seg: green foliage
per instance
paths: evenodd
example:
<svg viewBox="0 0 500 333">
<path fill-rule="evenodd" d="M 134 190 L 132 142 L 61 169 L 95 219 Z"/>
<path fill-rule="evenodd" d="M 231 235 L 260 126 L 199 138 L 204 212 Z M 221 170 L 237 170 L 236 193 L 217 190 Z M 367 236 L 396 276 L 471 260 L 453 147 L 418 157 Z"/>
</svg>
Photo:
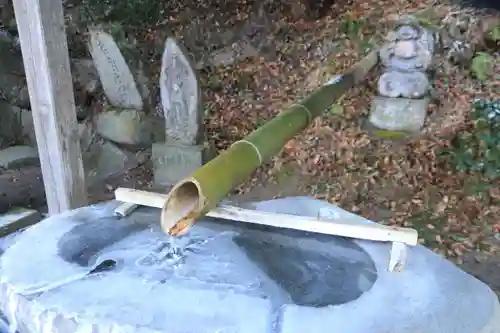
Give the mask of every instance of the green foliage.
<svg viewBox="0 0 500 333">
<path fill-rule="evenodd" d="M 343 114 L 344 113 L 344 109 L 343 109 L 342 105 L 338 104 L 334 103 L 336 104 L 332 104 L 332 105 L 328 111 L 328 115 L 329 114 L 333 116 L 339 116 Z"/>
<path fill-rule="evenodd" d="M 113 22 L 117 22 L 130 28 L 136 28 L 145 29 L 157 25 L 163 18 L 163 7 L 162 3 L 156 0 L 87 0 L 87 7 L 89 9 L 93 23 Z"/>
<path fill-rule="evenodd" d="M 492 180 L 500 179 L 500 100 L 493 101 L 489 100 L 477 100 L 474 104 L 474 108 L 471 114 L 473 122 L 473 126 L 471 131 L 461 133 L 452 139 L 452 147 L 442 150 L 441 153 L 449 157 L 452 164 L 458 172 L 480 173 Z"/>
<path fill-rule="evenodd" d="M 275 176 L 275 180 L 277 184 L 284 184 L 288 183 L 295 174 L 294 169 L 292 166 L 287 165 L 283 165 L 277 172 Z"/>
<path fill-rule="evenodd" d="M 434 7 L 429 7 L 425 9 L 418 12 L 413 15 L 417 22 L 425 28 L 432 29 L 438 29 L 441 23 L 441 19 L 439 15 L 436 11 Z"/>
<path fill-rule="evenodd" d="M 489 28 L 488 34 L 488 38 L 492 40 L 493 41 L 499 42 L 500 40 L 500 24 L 493 26 L 490 30 Z"/>
<path fill-rule="evenodd" d="M 474 57 L 472 61 L 471 69 L 475 77 L 480 80 L 483 81 L 487 80 L 491 74 L 494 60 L 492 56 L 485 52 L 478 52 Z"/>
<path fill-rule="evenodd" d="M 365 22 L 361 20 L 347 18 L 342 22 L 340 27 L 340 31 L 348 37 L 351 38 L 359 37 L 363 28 L 365 24 Z"/>
<path fill-rule="evenodd" d="M 382 130 L 378 130 L 374 132 L 375 136 L 386 139 L 399 139 L 404 137 L 407 136 L 407 133 L 402 131 L 398 131 Z"/>
<path fill-rule="evenodd" d="M 468 196 L 473 196 L 477 197 L 481 199 L 483 203 L 487 204 L 491 202 L 490 190 L 497 186 L 494 182 L 486 181 L 480 177 L 476 177 L 472 176 L 473 177 L 468 177 L 465 181 L 463 185 L 463 193 Z"/>
</svg>

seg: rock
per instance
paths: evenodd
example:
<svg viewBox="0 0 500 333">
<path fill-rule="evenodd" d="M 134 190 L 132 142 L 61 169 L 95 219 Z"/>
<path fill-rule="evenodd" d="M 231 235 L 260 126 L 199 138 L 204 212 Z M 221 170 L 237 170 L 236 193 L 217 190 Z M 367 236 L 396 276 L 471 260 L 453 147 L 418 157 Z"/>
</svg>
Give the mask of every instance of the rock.
<svg viewBox="0 0 500 333">
<path fill-rule="evenodd" d="M 446 55 L 448 60 L 454 64 L 462 66 L 466 66 L 470 65 L 475 53 L 475 49 L 472 44 L 464 40 L 456 40 L 451 43 L 451 45 Z"/>
<path fill-rule="evenodd" d="M 41 168 L 38 166 L 29 166 L 16 169 L 0 172 L 0 213 L 8 212 L 13 207 L 35 207 L 43 205 L 46 205 L 46 199 Z"/>
<path fill-rule="evenodd" d="M 429 101 L 428 97 L 420 99 L 395 98 L 378 96 L 374 96 L 372 101 L 369 119 L 371 123 L 378 128 L 391 131 L 419 132 L 424 124 L 427 112 Z"/>
<path fill-rule="evenodd" d="M 112 36 L 112 35 L 104 31 L 102 27 L 89 27 L 89 50 L 94 61 L 101 82 L 106 95 L 112 105 L 116 107 L 127 108 L 139 110 L 143 110 L 143 101 L 136 82 L 127 62 L 119 47 Z"/>
<path fill-rule="evenodd" d="M 160 88 L 161 102 L 165 118 L 166 136 L 166 141 L 175 141 L 180 144 L 191 145 L 197 145 L 203 138 L 203 116 L 202 97 L 198 80 L 195 70 L 188 56 L 187 52 L 182 45 L 178 44 L 176 40 L 172 38 L 167 38 L 162 58 L 161 72 L 160 77 Z"/>
<path fill-rule="evenodd" d="M 440 49 L 443 50 L 448 50 L 452 47 L 454 40 L 450 35 L 446 29 L 441 29 L 443 30 L 440 30 L 438 35 L 439 39 Z"/>
<path fill-rule="evenodd" d="M 14 13 L 13 2 L 12 0 L 1 0 L 0 3 L 0 23 L 1 21 L 3 27 L 10 27 L 11 25 L 11 21 L 15 21 Z"/>
<path fill-rule="evenodd" d="M 19 108 L 8 103 L 0 100 L 0 148 L 5 148 L 13 144 L 18 143 L 22 141 L 23 131 L 22 127 L 21 122 L 18 115 L 20 110 Z"/>
<path fill-rule="evenodd" d="M 95 142 L 88 153 L 84 155 L 84 164 L 86 172 L 86 180 L 90 186 L 91 185 L 104 180 L 114 175 L 122 173 L 138 165 L 136 160 L 131 155 L 126 153 L 115 145 L 109 142 L 105 142 L 101 145 Z"/>
<path fill-rule="evenodd" d="M 16 208 L 8 211 L 7 213 L 0 215 L 0 237 L 4 237 L 8 235 L 30 226 L 37 223 L 42 220 L 42 215 L 38 211 L 31 209 L 20 208 Z"/>
<path fill-rule="evenodd" d="M 179 145 L 173 144 L 166 142 L 168 143 L 155 143 L 152 147 L 152 155 L 154 178 L 155 184 L 159 185 L 170 186 L 175 184 L 193 172 L 205 163 L 207 162 L 210 157 L 208 149 L 204 146 L 200 145 L 195 146 L 187 145 Z"/>
<path fill-rule="evenodd" d="M 153 85 L 153 84 L 149 77 L 153 76 L 149 68 L 142 62 L 138 61 L 137 67 L 134 72 L 137 85 L 142 98 L 145 103 L 145 107 L 144 108 L 149 110 L 153 109 L 153 104 L 154 96 L 153 91 L 157 91 L 157 86 Z"/>
<path fill-rule="evenodd" d="M 381 75 L 378 82 L 378 91 L 380 95 L 388 97 L 420 98 L 425 96 L 428 93 L 430 85 L 427 75 L 421 72 L 414 72 L 404 73 L 396 71 L 390 71 Z"/>
<path fill-rule="evenodd" d="M 90 121 L 86 121 L 82 123 L 78 123 L 78 129 L 80 141 L 80 146 L 83 153 L 87 151 L 88 151 L 96 136 L 92 125 Z"/>
<path fill-rule="evenodd" d="M 152 141 L 155 142 L 165 142 L 166 138 L 165 127 L 165 118 L 162 116 L 154 115 L 150 115 L 151 118 L 150 118 L 152 126 Z"/>
<path fill-rule="evenodd" d="M 0 151 L 0 167 L 6 169 L 12 169 L 28 165 L 35 165 L 39 164 L 38 152 L 35 148 L 28 146 L 14 146 L 7 148 Z"/>
<path fill-rule="evenodd" d="M 82 90 L 91 95 L 95 94 L 101 86 L 101 83 L 99 78 L 99 74 L 94 63 L 92 59 L 87 59 L 84 58 L 80 59 L 71 59 L 71 66 L 74 88 Z"/>
<path fill-rule="evenodd" d="M 235 62 L 244 60 L 250 58 L 257 57 L 259 54 L 258 50 L 249 43 L 247 42 L 236 42 L 231 45 L 218 50 L 214 52 L 205 60 L 203 60 L 196 65 L 196 69 L 201 69 L 208 66 L 216 67 L 223 66 L 228 66 L 234 64 Z"/>
<path fill-rule="evenodd" d="M 3 52 L 0 52 L 0 97 L 13 105 L 28 109 L 30 108 L 30 102 L 28 89 L 26 81 L 24 68 L 21 51 L 17 49 L 12 41 L 3 39 L 0 39 L 0 48 Z"/>
<path fill-rule="evenodd" d="M 138 163 L 141 164 L 143 164 L 151 160 L 152 152 L 152 150 L 151 149 L 148 149 L 139 151 L 135 154 L 135 158 L 136 158 Z"/>
<path fill-rule="evenodd" d="M 79 104 L 77 104 L 75 105 L 76 109 L 76 114 L 78 122 L 79 121 L 87 119 L 91 117 L 92 117 L 92 109 L 90 106 Z M 75 94 L 75 102 L 77 102 L 77 99 Z"/>
<path fill-rule="evenodd" d="M 18 108 L 15 108 L 17 118 L 21 124 L 22 132 L 22 140 L 24 144 L 33 147 L 37 147 L 37 143 L 36 138 L 34 126 L 32 114 L 30 110 Z"/>
<path fill-rule="evenodd" d="M 152 143 L 152 130 L 151 122 L 147 116 L 141 111 L 130 109 L 110 109 L 112 110 L 105 111 L 96 115 L 95 124 L 96 122 L 96 130 L 99 135 L 111 141 L 122 144 L 129 144 L 133 145 L 148 144 Z"/>
</svg>

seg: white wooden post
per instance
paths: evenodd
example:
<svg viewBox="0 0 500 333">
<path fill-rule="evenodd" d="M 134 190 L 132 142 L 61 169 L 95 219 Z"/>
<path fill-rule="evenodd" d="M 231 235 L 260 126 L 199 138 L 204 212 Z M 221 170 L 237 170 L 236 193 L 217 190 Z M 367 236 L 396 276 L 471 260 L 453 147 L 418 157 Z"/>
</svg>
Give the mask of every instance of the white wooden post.
<svg viewBox="0 0 500 333">
<path fill-rule="evenodd" d="M 85 182 L 77 127 L 75 106 L 63 12 L 61 0 L 13 0 L 14 7 L 29 91 L 32 112 L 49 213 L 54 214 L 86 205 L 87 199 Z"/>
</svg>

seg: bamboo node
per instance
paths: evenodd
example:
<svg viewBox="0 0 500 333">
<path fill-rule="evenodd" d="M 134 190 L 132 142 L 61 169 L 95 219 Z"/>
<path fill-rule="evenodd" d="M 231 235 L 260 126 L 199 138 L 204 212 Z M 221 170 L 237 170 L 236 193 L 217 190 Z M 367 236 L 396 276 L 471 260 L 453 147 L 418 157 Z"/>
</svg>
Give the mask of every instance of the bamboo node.
<svg viewBox="0 0 500 333">
<path fill-rule="evenodd" d="M 308 108 L 301 104 L 295 103 L 296 104 L 292 104 L 292 106 L 290 107 L 292 107 L 296 106 L 301 108 L 307 112 L 308 118 L 308 124 L 311 123 L 312 119 L 313 119 L 312 114 Z"/>
<path fill-rule="evenodd" d="M 241 140 L 234 142 L 231 146 L 235 145 L 239 143 L 245 143 L 253 147 L 256 152 L 258 156 L 259 161 L 259 165 L 261 165 L 263 162 L 262 154 L 261 153 L 256 145 L 249 141 L 244 139 L 242 140 Z"/>
</svg>

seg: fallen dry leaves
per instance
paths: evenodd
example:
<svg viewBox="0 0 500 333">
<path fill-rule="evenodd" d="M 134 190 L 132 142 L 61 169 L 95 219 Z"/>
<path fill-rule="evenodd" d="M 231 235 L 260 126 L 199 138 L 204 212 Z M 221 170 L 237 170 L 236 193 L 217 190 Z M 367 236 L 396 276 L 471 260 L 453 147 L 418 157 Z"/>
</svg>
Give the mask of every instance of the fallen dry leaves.
<svg viewBox="0 0 500 333">
<path fill-rule="evenodd" d="M 236 190 L 237 194 L 251 193 L 260 187 L 262 199 L 298 192 L 335 203 L 348 210 L 387 224 L 410 226 L 418 229 L 424 243 L 445 256 L 459 258 L 469 250 L 494 251 L 486 240 L 499 233 L 500 201 L 500 189 L 492 187 L 483 198 L 472 190 L 477 177 L 455 173 L 446 163 L 440 160 L 438 150 L 449 143 L 443 137 L 465 129 L 472 96 L 491 96 L 498 92 L 498 85 L 493 82 L 480 85 L 475 82 L 461 69 L 450 65 L 439 59 L 441 66 L 436 82 L 437 100 L 429 109 L 429 118 L 425 128 L 420 135 L 408 140 L 386 140 L 375 137 L 364 127 L 376 76 L 372 75 L 364 86 L 354 88 L 340 100 L 341 115 L 328 112 L 286 144 L 280 155 L 254 173 L 252 178 Z M 291 20 L 285 17 L 275 25 L 288 31 L 287 37 L 274 44 L 276 56 L 272 59 L 261 58 L 246 60 L 236 64 L 215 70 L 202 76 L 207 106 L 206 123 L 209 141 L 219 150 L 225 149 L 234 141 L 242 138 L 279 113 L 281 109 L 315 89 L 335 73 L 341 73 L 361 58 L 365 49 L 378 43 L 401 13 L 413 13 L 429 7 L 432 1 L 390 1 L 369 0 L 345 3 L 341 1 L 334 5 L 330 15 L 312 23 Z M 441 5 L 435 10 L 444 15 L 455 7 Z M 358 25 L 350 31 L 344 30 L 342 22 L 353 22 Z M 293 182 L 283 175 L 292 173 Z M 268 187 L 264 185 L 273 182 L 279 186 Z"/>
<path fill-rule="evenodd" d="M 334 203 L 345 209 L 383 223 L 417 228 L 422 242 L 439 253 L 459 261 L 467 251 L 496 252 L 496 245 L 491 240 L 500 235 L 500 184 L 488 184 L 487 188 L 479 175 L 458 174 L 439 157 L 438 150 L 450 144 L 447 137 L 467 129 L 472 97 L 500 96 L 499 80 L 480 84 L 472 79 L 464 69 L 451 65 L 439 56 L 435 83 L 436 99 L 429 108 L 428 118 L 422 133 L 408 139 L 388 140 L 374 136 L 365 125 L 371 99 L 375 90 L 376 73 L 371 74 L 364 85 L 353 88 L 338 101 L 338 105 L 327 112 L 285 145 L 280 154 L 255 172 L 251 178 L 235 190 L 235 195 L 255 200 L 291 195 L 307 195 Z M 430 8 L 441 18 L 458 11 L 456 7 L 429 0 L 419 1 L 391 0 L 336 1 L 328 15 L 316 21 L 298 20 L 281 9 L 266 21 L 261 14 L 251 14 L 262 3 L 247 0 L 235 1 L 225 7 L 204 8 L 204 2 L 197 2 L 200 8 L 191 8 L 190 16 L 174 15 L 166 21 L 175 26 L 175 33 L 191 39 L 191 34 L 184 35 L 192 17 L 196 17 L 202 30 L 205 23 L 217 30 L 255 20 L 257 28 L 261 29 L 264 21 L 271 40 L 262 56 L 244 60 L 230 66 L 214 68 L 200 73 L 204 95 L 207 139 L 216 150 L 224 150 L 233 142 L 244 137 L 276 115 L 289 104 L 302 98 L 336 74 L 341 73 L 360 60 L 367 50 L 380 44 L 394 22 L 404 14 L 419 13 Z M 149 30 L 146 37 L 161 39 L 154 30 Z M 500 61 L 495 69 L 500 71 Z"/>
</svg>

